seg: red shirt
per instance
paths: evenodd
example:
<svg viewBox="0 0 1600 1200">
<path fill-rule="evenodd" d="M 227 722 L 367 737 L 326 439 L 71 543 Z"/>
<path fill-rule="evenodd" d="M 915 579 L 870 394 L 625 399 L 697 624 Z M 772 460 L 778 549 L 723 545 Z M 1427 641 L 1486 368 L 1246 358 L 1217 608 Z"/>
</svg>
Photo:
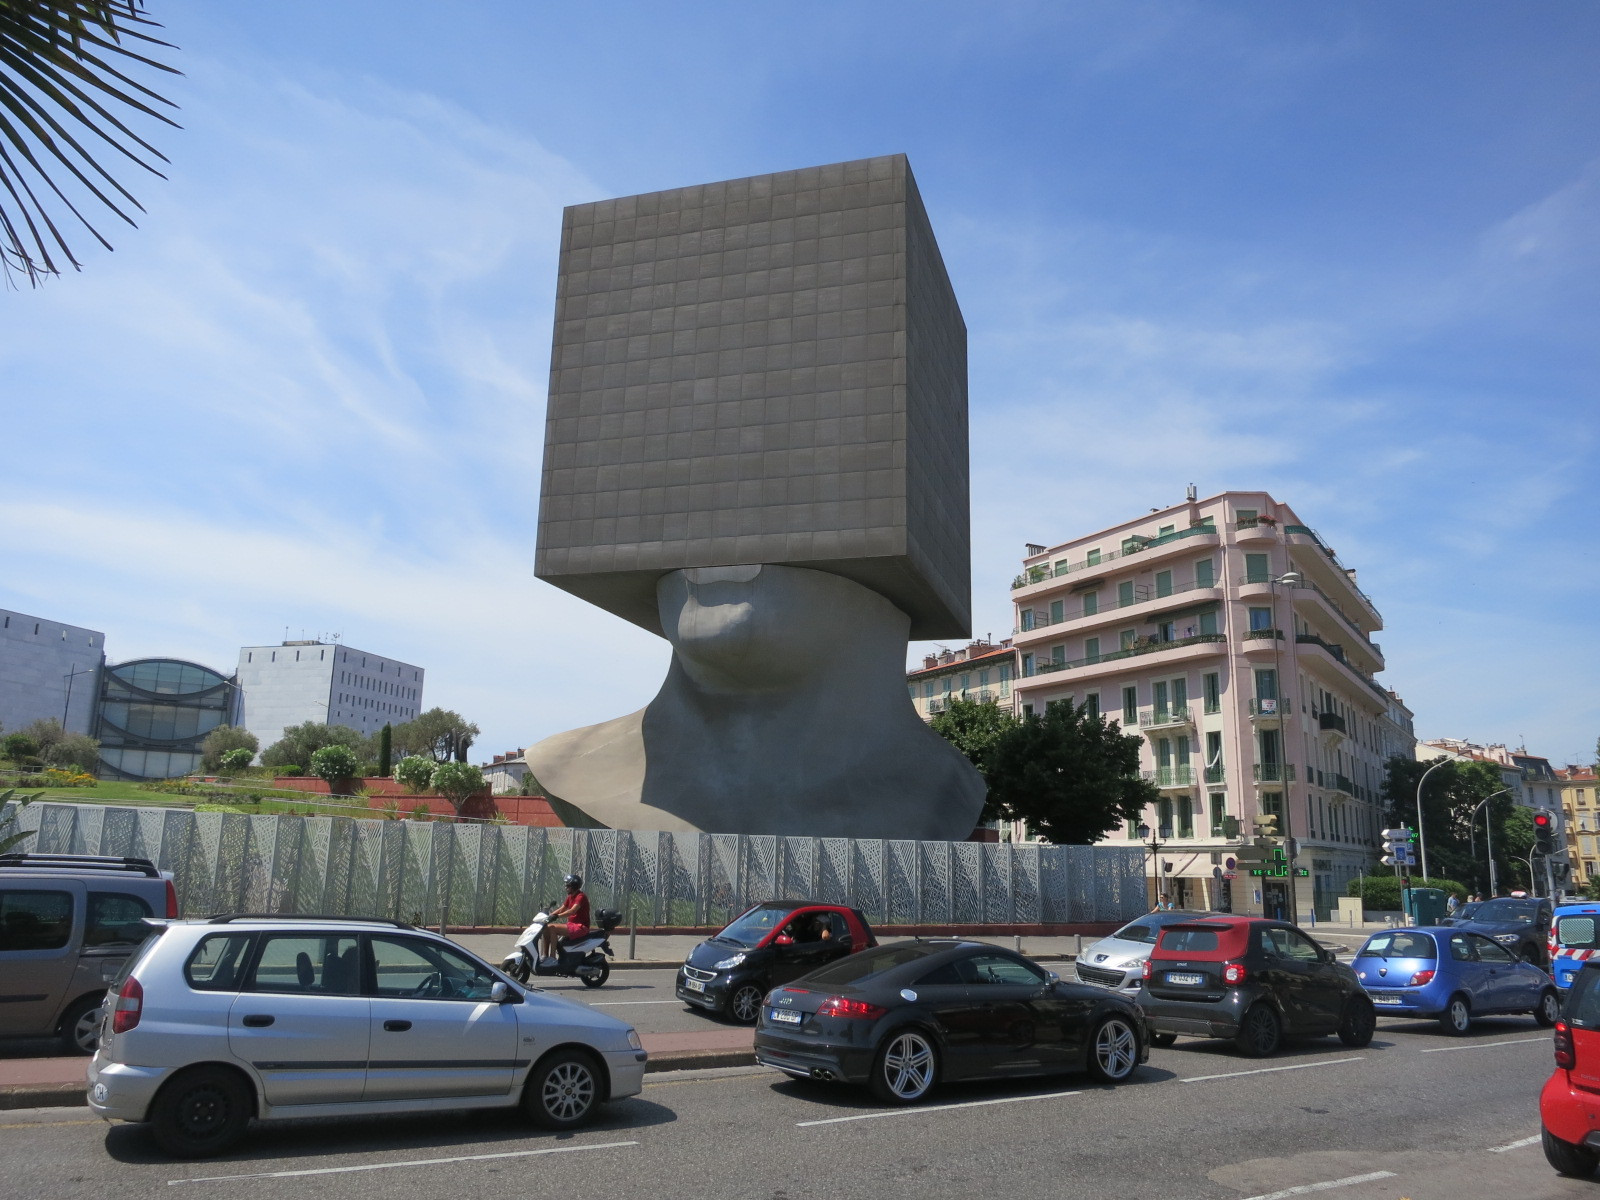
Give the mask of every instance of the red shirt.
<svg viewBox="0 0 1600 1200">
<path fill-rule="evenodd" d="M 590 903 L 585 893 L 579 891 L 569 898 L 569 903 L 575 902 L 575 906 L 567 915 L 568 922 L 567 929 L 567 936 L 572 937 L 579 936 L 587 931 L 590 921 Z"/>
</svg>

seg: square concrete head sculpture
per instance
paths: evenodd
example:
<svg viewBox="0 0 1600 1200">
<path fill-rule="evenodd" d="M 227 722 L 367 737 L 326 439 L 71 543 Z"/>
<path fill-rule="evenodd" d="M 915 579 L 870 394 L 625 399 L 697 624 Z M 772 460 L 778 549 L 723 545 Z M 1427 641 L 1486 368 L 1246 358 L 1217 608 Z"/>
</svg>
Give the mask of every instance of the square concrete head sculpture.
<svg viewBox="0 0 1600 1200">
<path fill-rule="evenodd" d="M 981 803 L 982 783 L 915 715 L 903 688 L 905 640 L 966 636 L 970 622 L 965 326 L 906 158 L 897 155 L 572 206 L 563 226 L 536 567 L 539 577 L 669 639 L 676 653 L 663 693 L 638 715 L 546 740 L 529 755 L 534 772 L 574 820 L 617 827 L 824 834 L 965 837 Z M 881 725 L 860 733 L 852 783 L 801 746 L 781 762 L 781 777 L 754 767 L 779 749 L 756 729 L 761 707 L 823 740 L 840 684 L 862 689 L 868 663 L 817 665 L 803 681 L 779 668 L 780 660 L 865 657 L 880 676 L 886 649 L 899 710 L 853 714 Z M 886 772 L 897 741 L 945 764 L 960 800 L 945 811 L 925 794 L 916 834 Z M 654 736 L 689 737 L 685 721 L 704 729 L 700 762 L 676 764 Z M 614 738 L 644 739 L 632 761 Z M 729 709 L 721 718 L 704 711 L 711 695 Z M 794 749 L 797 728 L 777 737 Z"/>
</svg>

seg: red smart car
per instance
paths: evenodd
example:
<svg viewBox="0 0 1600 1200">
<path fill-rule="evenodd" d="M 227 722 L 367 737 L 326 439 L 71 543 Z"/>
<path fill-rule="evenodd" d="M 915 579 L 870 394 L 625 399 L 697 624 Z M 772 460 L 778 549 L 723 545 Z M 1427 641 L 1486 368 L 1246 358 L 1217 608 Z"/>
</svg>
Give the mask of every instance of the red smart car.
<svg viewBox="0 0 1600 1200">
<path fill-rule="evenodd" d="M 1590 959 L 1574 976 L 1560 1020 L 1554 1026 L 1555 1071 L 1543 1088 L 1540 1099 L 1543 1150 L 1551 1166 L 1564 1175 L 1590 1176 L 1600 1164 L 1600 959 Z"/>
</svg>

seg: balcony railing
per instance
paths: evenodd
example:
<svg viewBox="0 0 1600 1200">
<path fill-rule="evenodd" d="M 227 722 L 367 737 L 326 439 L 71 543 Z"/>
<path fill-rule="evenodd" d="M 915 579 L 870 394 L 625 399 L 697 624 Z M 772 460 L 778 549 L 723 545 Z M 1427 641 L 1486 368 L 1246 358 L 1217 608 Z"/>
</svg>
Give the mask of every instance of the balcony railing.
<svg viewBox="0 0 1600 1200">
<path fill-rule="evenodd" d="M 1269 516 L 1257 516 L 1255 517 L 1241 517 L 1236 520 L 1235 527 L 1238 531 L 1254 528 L 1258 526 L 1276 527 L 1276 519 Z"/>
<path fill-rule="evenodd" d="M 1225 767 L 1221 764 L 1204 767 L 1204 782 L 1209 785 L 1225 783 Z"/>
<path fill-rule="evenodd" d="M 1245 640 L 1284 640 L 1284 632 L 1280 629 L 1270 628 L 1252 629 L 1243 634 Z"/>
<path fill-rule="evenodd" d="M 1348 575 L 1333 552 L 1312 528 L 1302 525 L 1285 525 L 1284 530 L 1285 534 L 1298 534 L 1310 537 L 1324 554 L 1347 579 L 1352 590 L 1358 594 L 1374 612 L 1378 611 L 1371 599 Z"/>
<path fill-rule="evenodd" d="M 1256 763 L 1253 768 L 1253 780 L 1258 783 L 1272 783 L 1295 782 L 1295 768 L 1293 764 L 1273 763 Z"/>
<path fill-rule="evenodd" d="M 1027 568 L 1012 581 L 1013 590 L 1042 582 L 1048 579 L 1082 571 L 1122 558 L 1130 557 L 1155 547 L 1201 534 L 1215 535 L 1217 531 L 1213 524 L 1202 524 L 1156 536 L 1132 535 L 1124 549 L 1105 553 L 1078 563 L 1038 564 Z"/>
<path fill-rule="evenodd" d="M 1142 729 L 1149 729 L 1176 726 L 1186 726 L 1193 725 L 1192 708 L 1182 708 L 1143 710 L 1139 715 L 1139 724 Z"/>
<path fill-rule="evenodd" d="M 1343 734 L 1347 734 L 1347 722 L 1343 715 L 1332 712 L 1323 712 L 1318 715 L 1319 729 L 1326 731 L 1330 730 Z"/>
<path fill-rule="evenodd" d="M 1171 765 L 1143 771 L 1144 779 L 1159 788 L 1181 788 L 1192 787 L 1196 781 L 1195 768 L 1191 765 Z"/>
<path fill-rule="evenodd" d="M 1249 703 L 1249 715 L 1254 719 L 1277 719 L 1281 718 L 1280 703 L 1277 699 L 1269 698 L 1267 699 L 1251 699 Z"/>
<path fill-rule="evenodd" d="M 1353 796 L 1356 794 L 1356 787 L 1349 778 L 1340 774 L 1335 774 L 1331 776 L 1329 785 L 1333 790 Z"/>
<path fill-rule="evenodd" d="M 1105 652 L 1098 655 L 1077 660 L 1039 662 L 1034 668 L 1035 675 L 1073 669 L 1108 661 L 1123 659 L 1204 643 L 1225 643 L 1226 637 L 1222 634 L 1200 634 L 1168 641 L 1157 641 L 1153 639 L 1143 639 L 1129 647 Z"/>
</svg>

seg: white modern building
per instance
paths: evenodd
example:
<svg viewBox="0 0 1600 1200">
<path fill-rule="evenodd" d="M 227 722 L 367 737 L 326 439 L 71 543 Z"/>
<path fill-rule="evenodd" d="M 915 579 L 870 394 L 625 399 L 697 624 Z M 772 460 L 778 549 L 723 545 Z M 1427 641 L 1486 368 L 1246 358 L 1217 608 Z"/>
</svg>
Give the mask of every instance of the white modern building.
<svg viewBox="0 0 1600 1200">
<path fill-rule="evenodd" d="M 418 666 L 332 642 L 305 640 L 241 648 L 238 667 L 239 701 L 238 723 L 257 737 L 263 750 L 281 738 L 284 727 L 311 722 L 342 725 L 370 735 L 388 723 L 397 724 L 414 719 L 420 713 L 425 671 Z"/>
<path fill-rule="evenodd" d="M 16 732 L 37 719 L 52 718 L 60 721 L 69 732 L 88 734 L 93 726 L 104 656 L 104 633 L 8 610 L 0 610 L 0 729 L 7 733 Z"/>
<path fill-rule="evenodd" d="M 1161 799 L 1107 842 L 1149 848 L 1152 893 L 1166 894 L 1179 906 L 1276 913 L 1328 912 L 1347 883 L 1372 863 L 1381 827 L 1384 755 L 1409 737 L 1410 712 L 1374 678 L 1385 662 L 1371 635 L 1383 625 L 1377 609 L 1328 546 L 1289 506 L 1262 492 L 1227 492 L 1200 501 L 1191 490 L 1187 501 L 1054 546 L 1031 545 L 1012 589 L 1021 672 L 1013 690 L 1024 713 L 1068 696 L 1141 735 L 1142 768 Z M 1252 877 L 1237 857 L 1238 842 L 1264 814 L 1277 817 L 1281 832 L 1295 839 L 1304 876 Z"/>
</svg>

